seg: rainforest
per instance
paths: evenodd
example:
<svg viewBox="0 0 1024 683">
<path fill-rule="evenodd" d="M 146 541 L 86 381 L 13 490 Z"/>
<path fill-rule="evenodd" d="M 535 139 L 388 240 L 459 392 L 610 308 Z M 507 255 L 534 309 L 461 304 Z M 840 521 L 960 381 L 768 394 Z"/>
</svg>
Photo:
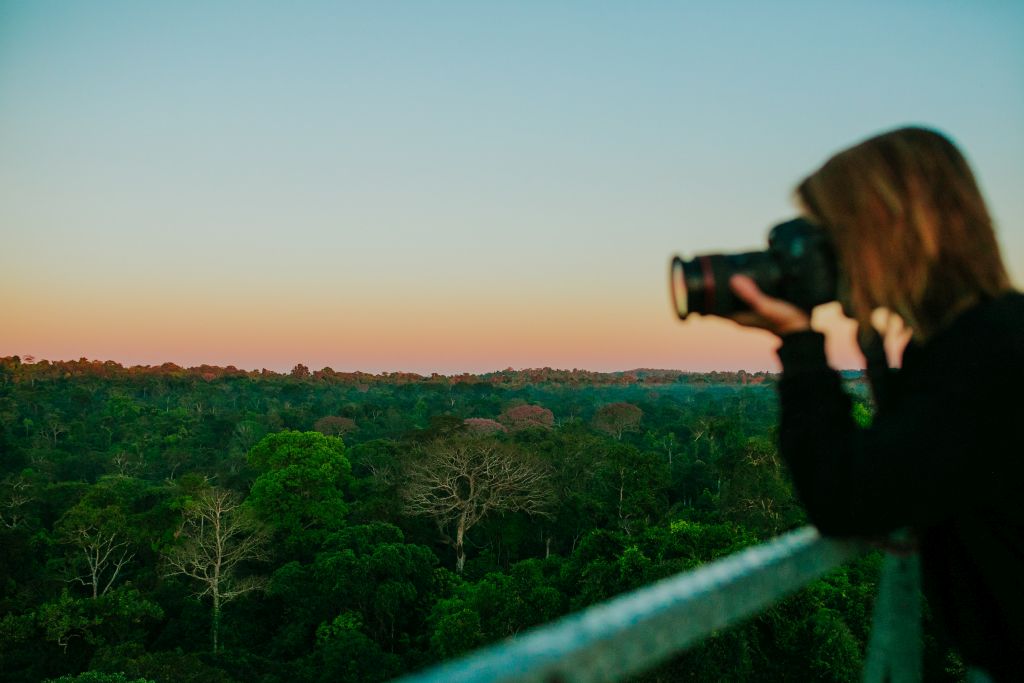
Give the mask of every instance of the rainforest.
<svg viewBox="0 0 1024 683">
<path fill-rule="evenodd" d="M 95 361 L 50 362 L 14 357 L 0 358 L 0 678 L 6 681 L 179 682 L 383 681 L 409 673 L 731 553 L 807 522 L 776 451 L 776 376 L 769 373 L 689 373 L 661 370 L 603 373 L 545 368 L 459 376 L 313 371 L 299 364 L 288 374 L 217 367 L 135 366 Z M 835 572 L 747 622 L 714 636 L 637 680 L 859 681 L 881 560 L 876 552 Z M 926 679 L 958 680 L 963 664 L 937 645 L 926 614 Z M 871 420 L 870 398 L 862 375 L 843 374 L 859 422 Z"/>
</svg>

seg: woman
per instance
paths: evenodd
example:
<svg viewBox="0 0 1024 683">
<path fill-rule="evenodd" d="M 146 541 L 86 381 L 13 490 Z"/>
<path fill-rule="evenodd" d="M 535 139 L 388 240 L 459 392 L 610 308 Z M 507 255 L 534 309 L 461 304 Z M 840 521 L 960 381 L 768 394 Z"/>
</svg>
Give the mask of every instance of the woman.
<svg viewBox="0 0 1024 683">
<path fill-rule="evenodd" d="M 878 411 L 870 428 L 858 428 L 851 416 L 851 403 L 836 374 L 826 363 L 822 335 L 811 330 L 808 315 L 791 304 L 764 295 L 750 278 L 734 275 L 730 285 L 753 311 L 736 317 L 738 322 L 771 330 L 783 339 L 778 352 L 782 363 L 780 449 L 812 521 L 827 535 L 879 535 L 907 526 L 914 530 L 921 552 L 925 591 L 940 623 L 970 664 L 986 670 L 997 680 L 1024 680 L 1024 456 L 1021 445 L 1024 436 L 1024 296 L 1012 290 L 985 204 L 965 159 L 948 139 L 930 129 L 904 128 L 873 137 L 834 156 L 798 186 L 797 198 L 807 216 L 831 234 L 840 266 L 840 297 L 845 311 L 860 322 L 862 348 L 881 348 L 870 321 L 879 308 L 898 316 L 913 332 L 899 371 L 878 371 L 876 354 L 867 354 Z"/>
</svg>

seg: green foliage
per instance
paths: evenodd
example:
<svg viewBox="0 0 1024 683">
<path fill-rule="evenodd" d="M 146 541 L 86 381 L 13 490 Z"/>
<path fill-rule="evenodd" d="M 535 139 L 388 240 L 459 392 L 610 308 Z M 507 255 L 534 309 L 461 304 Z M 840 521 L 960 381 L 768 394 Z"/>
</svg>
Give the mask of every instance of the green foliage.
<svg viewBox="0 0 1024 683">
<path fill-rule="evenodd" d="M 435 555 L 428 548 L 404 542 L 402 531 L 390 525 L 378 524 L 349 527 L 327 538 L 322 549 L 309 563 L 291 562 L 276 571 L 270 583 L 269 596 L 281 603 L 283 611 L 275 644 L 281 656 L 298 656 L 312 637 L 323 647 L 336 648 L 336 641 L 368 638 L 380 647 L 407 653 L 423 633 L 423 622 L 429 606 L 436 597 Z"/>
<path fill-rule="evenodd" d="M 435 608 L 436 614 L 432 619 L 432 632 L 430 638 L 431 649 L 438 659 L 449 659 L 470 651 L 486 641 L 482 631 L 480 614 L 475 610 L 465 606 L 462 600 L 453 600 L 440 602 Z"/>
<path fill-rule="evenodd" d="M 831 680 L 854 681 L 859 679 L 862 667 L 861 645 L 844 622 L 841 614 L 834 610 L 823 608 L 816 611 L 809 621 L 811 625 L 809 643 L 806 654 L 808 667 L 815 680 Z"/>
<path fill-rule="evenodd" d="M 304 680 L 319 681 L 326 683 L 355 683 L 384 681 L 394 677 L 399 671 L 399 660 L 395 655 L 385 652 L 372 640 L 357 628 L 343 626 L 329 630 L 330 634 L 318 639 L 316 651 L 305 662 L 308 673 Z"/>
<path fill-rule="evenodd" d="M 854 401 L 852 408 L 852 416 L 857 425 L 864 428 L 870 426 L 873 420 L 873 413 L 868 404 L 862 401 Z"/>
<path fill-rule="evenodd" d="M 313 542 L 327 533 L 343 527 L 348 510 L 345 494 L 351 484 L 351 466 L 345 455 L 345 448 L 341 439 L 316 432 L 283 431 L 264 437 L 249 453 L 249 462 L 259 474 L 251 489 L 249 503 L 267 523 L 278 530 L 290 546 Z"/>
<path fill-rule="evenodd" d="M 124 673 L 116 673 L 112 674 L 93 671 L 89 671 L 76 675 L 67 675 L 52 679 L 48 679 L 43 683 L 156 683 L 155 681 L 142 678 L 133 679 L 129 680 Z"/>
<path fill-rule="evenodd" d="M 764 437 L 749 437 L 744 445 L 722 458 L 720 468 L 726 480 L 717 507 L 725 517 L 755 531 L 764 538 L 774 536 L 784 530 L 795 526 L 802 521 L 803 514 L 796 503 L 795 495 L 778 455 L 775 443 Z"/>
<path fill-rule="evenodd" d="M 142 597 L 138 590 L 120 588 L 94 599 L 73 598 L 66 590 L 55 600 L 43 604 L 35 611 L 35 620 L 45 639 L 55 643 L 65 650 L 77 638 L 90 645 L 96 646 L 142 640 L 145 634 L 144 625 L 149 620 L 160 620 L 163 616 L 163 610 L 156 604 Z"/>
<path fill-rule="evenodd" d="M 481 377 L 375 376 L 298 367 L 291 376 L 208 367 L 127 368 L 89 361 L 31 364 L 0 358 L 0 599 L 0 672 L 12 682 L 56 680 L 298 683 L 304 681 L 387 680 L 726 555 L 804 522 L 774 447 L 777 412 L 772 376 L 723 373 L 695 376 L 656 371 L 602 375 L 580 371 L 504 371 Z M 877 558 L 867 557 L 829 576 L 741 625 L 725 630 L 639 680 L 849 680 L 858 677 L 878 572 Z M 541 465 L 552 494 L 543 516 L 492 510 L 465 533 L 466 571 L 457 576 L 450 544 L 431 517 L 410 515 L 401 496 L 424 445 L 463 437 L 469 420 L 505 452 Z M 267 574 L 267 592 L 250 591 L 222 613 L 220 652 L 211 652 L 209 637 L 214 618 L 196 578 L 169 577 L 166 556 L 196 536 L 183 519 L 213 486 L 228 492 L 275 534 L 271 552 L 249 555 L 235 566 L 240 580 Z M 86 581 L 88 543 L 112 537 L 126 561 Z M 928 676 L 953 681 L 964 666 L 928 636 Z M 869 417 L 866 386 L 854 379 L 854 418 L 863 425 Z"/>
<path fill-rule="evenodd" d="M 107 649 L 97 653 L 90 665 L 98 671 L 121 672 L 128 678 L 151 679 L 160 683 L 171 680 L 175 683 L 236 683 L 236 680 L 221 669 L 203 660 L 202 656 L 195 653 L 187 653 L 178 648 L 168 651 L 146 652 L 139 643 Z"/>
<path fill-rule="evenodd" d="M 363 625 L 361 616 L 357 613 L 346 611 L 334 618 L 330 623 L 324 622 L 316 629 L 316 639 L 318 644 L 322 645 L 347 633 L 360 631 Z"/>
<path fill-rule="evenodd" d="M 640 408 L 632 404 L 624 402 L 618 402 L 601 406 L 595 414 L 593 422 L 595 428 L 613 436 L 617 439 L 621 439 L 622 435 L 628 431 L 638 431 L 643 412 Z"/>
</svg>

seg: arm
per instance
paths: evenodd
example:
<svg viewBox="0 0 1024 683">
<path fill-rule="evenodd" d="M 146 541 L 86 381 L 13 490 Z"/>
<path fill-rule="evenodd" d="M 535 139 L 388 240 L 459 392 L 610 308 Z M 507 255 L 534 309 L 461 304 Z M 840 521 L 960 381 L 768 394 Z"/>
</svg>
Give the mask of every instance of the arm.
<svg viewBox="0 0 1024 683">
<path fill-rule="evenodd" d="M 779 388 L 781 401 L 780 450 L 790 469 L 794 482 L 813 522 L 825 533 L 839 535 L 883 534 L 905 525 L 925 526 L 947 515 L 956 492 L 964 489 L 971 472 L 973 430 L 977 427 L 962 399 L 939 391 L 918 392 L 887 403 L 868 430 L 856 427 L 851 414 L 851 401 L 841 387 L 839 375 L 828 367 L 825 358 L 823 337 L 814 331 L 785 336 L 779 354 L 784 366 Z"/>
<path fill-rule="evenodd" d="M 962 363 L 951 363 L 935 371 L 914 392 L 884 400 L 870 429 L 859 429 L 852 419 L 850 398 L 843 391 L 839 375 L 826 365 L 823 337 L 804 324 L 807 315 L 784 302 L 764 296 L 753 283 L 733 282 L 734 290 L 750 304 L 758 325 L 776 332 L 784 340 L 779 352 L 784 372 L 779 388 L 781 401 L 780 450 L 789 467 L 799 494 L 813 522 L 825 533 L 841 535 L 881 534 L 906 525 L 926 525 L 943 517 L 958 503 L 966 502 L 958 493 L 985 491 L 986 487 L 970 480 L 982 476 L 977 460 L 978 436 L 994 426 L 992 406 L 981 398 L 986 394 L 979 375 L 967 370 Z"/>
</svg>

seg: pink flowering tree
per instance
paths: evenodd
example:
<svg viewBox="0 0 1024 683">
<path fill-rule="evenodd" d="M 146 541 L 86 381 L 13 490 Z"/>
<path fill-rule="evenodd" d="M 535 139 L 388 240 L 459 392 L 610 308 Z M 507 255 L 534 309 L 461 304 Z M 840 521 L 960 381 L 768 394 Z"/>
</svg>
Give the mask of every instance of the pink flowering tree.
<svg viewBox="0 0 1024 683">
<path fill-rule="evenodd" d="M 506 427 L 500 423 L 494 420 L 485 418 L 469 418 L 463 421 L 468 432 L 475 434 L 490 434 L 509 431 Z"/>
<path fill-rule="evenodd" d="M 554 417 L 551 411 L 539 405 L 523 404 L 508 409 L 499 416 L 499 421 L 513 431 L 532 428 L 551 428 L 554 423 Z"/>
</svg>

